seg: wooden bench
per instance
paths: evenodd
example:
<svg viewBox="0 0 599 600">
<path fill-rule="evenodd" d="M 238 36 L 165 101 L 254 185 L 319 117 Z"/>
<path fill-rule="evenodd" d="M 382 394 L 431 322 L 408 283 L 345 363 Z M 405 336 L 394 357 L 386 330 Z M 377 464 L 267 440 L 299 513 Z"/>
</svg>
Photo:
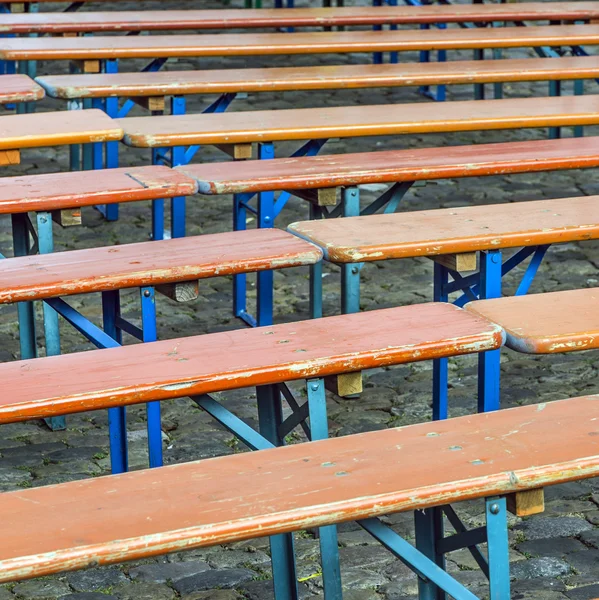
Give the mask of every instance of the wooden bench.
<svg viewBox="0 0 599 600">
<path fill-rule="evenodd" d="M 266 28 L 352 26 L 449 23 L 454 22 L 487 23 L 495 21 L 586 21 L 599 18 L 599 11 L 593 2 L 556 2 L 551 4 L 540 2 L 527 2 L 523 4 L 492 5 L 406 6 L 384 6 L 378 7 L 358 6 L 329 8 L 253 9 L 181 10 L 59 13 L 55 12 L 0 14 L 0 33 L 28 34 L 32 33 L 47 34 L 182 30 Z"/>
<path fill-rule="evenodd" d="M 349 382 L 354 385 L 362 370 L 450 356 L 475 353 L 499 347 L 504 339 L 501 328 L 449 304 L 432 303 L 258 328 L 238 330 L 103 350 L 0 364 L 0 379 L 15 392 L 5 396 L 0 404 L 0 424 L 102 408 L 120 410 L 126 405 L 190 396 L 202 408 L 253 450 L 282 444 L 285 437 L 300 424 L 311 440 L 328 437 L 325 389 L 325 377 L 337 386 Z M 260 435 L 208 394 L 213 392 L 251 387 L 256 385 Z M 295 577 L 291 538 L 276 537 L 271 542 L 275 588 L 281 598 L 294 597 Z M 339 597 L 340 588 L 336 533 L 333 528 L 321 529 L 321 548 L 326 559 L 323 567 L 327 597 Z M 306 379 L 307 402 L 295 397 L 283 382 Z M 281 401 L 283 393 L 293 412 L 283 421 Z M 178 244 L 185 240 L 171 240 L 169 244 Z"/>
<path fill-rule="evenodd" d="M 342 266 L 342 310 L 347 313 L 360 311 L 360 269 L 364 262 L 417 257 L 428 257 L 435 260 L 433 293 L 435 301 L 449 301 L 450 294 L 459 293 L 458 306 L 479 298 L 492 298 L 501 296 L 501 277 L 531 257 L 516 292 L 517 296 L 526 294 L 550 244 L 595 239 L 599 238 L 599 197 L 580 197 L 563 199 L 373 215 L 343 219 L 332 219 L 293 223 L 288 230 L 320 247 L 326 260 Z M 499 352 L 481 354 L 479 370 L 479 407 L 483 410 L 499 409 Z M 439 361 L 436 368 L 434 386 L 434 418 L 447 418 L 447 364 Z M 311 298 L 322 298 L 322 277 L 317 271 L 312 278 Z M 502 249 L 523 248 L 503 263 Z M 354 192 L 352 214 L 356 214 L 359 201 L 357 189 L 349 189 Z M 322 303 L 314 302 L 316 316 L 322 313 Z"/>
<path fill-rule="evenodd" d="M 177 301 L 187 301 L 199 298 L 198 280 L 210 277 L 256 273 L 262 278 L 267 270 L 285 268 L 318 262 L 322 256 L 319 249 L 285 232 L 277 230 L 252 230 L 185 238 L 18 257 L 0 261 L 0 304 L 20 303 L 20 310 L 29 309 L 26 330 L 21 323 L 22 344 L 35 356 L 35 324 L 31 302 L 44 299 L 44 330 L 48 355 L 60 355 L 59 314 L 96 346 L 102 348 L 120 346 L 123 331 L 144 342 L 154 342 L 157 337 L 155 290 Z M 102 293 L 104 332 L 59 297 L 92 292 Z M 113 469 L 116 473 L 127 469 L 124 411 L 114 411 L 110 426 Z M 151 467 L 162 465 L 162 453 L 159 405 L 150 405 L 148 409 L 148 425 Z M 142 322 L 141 329 L 121 316 L 119 290 L 139 287 Z M 261 325 L 272 323 L 272 298 L 263 297 L 258 304 L 257 322 Z M 64 427 L 64 422 L 50 422 L 52 428 Z M 272 282 L 272 271 L 267 274 Z"/>
<path fill-rule="evenodd" d="M 468 310 L 475 314 L 484 315 L 505 328 L 507 336 L 506 345 L 516 351 L 529 354 L 551 354 L 595 349 L 599 348 L 599 291 L 596 287 L 586 289 L 572 290 L 472 302 L 467 305 Z"/>
<path fill-rule="evenodd" d="M 419 593 L 431 597 L 440 589 L 460 600 L 477 598 L 444 570 L 444 553 L 470 545 L 472 553 L 489 578 L 491 600 L 510 598 L 510 584 L 507 509 L 524 516 L 543 511 L 543 487 L 599 476 L 599 397 L 589 396 L 495 412 L 284 447 L 234 455 L 165 467 L 159 470 L 137 472 L 0 494 L 0 509 L 12 517 L 1 524 L 0 580 L 11 581 L 231 542 L 319 527 L 355 520 L 419 575 Z M 441 513 L 447 514 L 454 524 L 461 523 L 449 503 L 485 498 L 485 524 L 477 530 L 446 536 L 443 531 Z M 415 511 L 415 548 L 377 518 L 388 513 Z M 282 590 L 275 578 L 276 598 L 294 597 L 295 581 Z M 473 544 L 488 542 L 488 562 Z M 430 468 L 422 469 L 422 456 L 431 458 Z"/>
<path fill-rule="evenodd" d="M 0 75 L 0 105 L 15 103 L 36 101 L 44 97 L 45 93 L 43 88 L 26 75 Z"/>
</svg>

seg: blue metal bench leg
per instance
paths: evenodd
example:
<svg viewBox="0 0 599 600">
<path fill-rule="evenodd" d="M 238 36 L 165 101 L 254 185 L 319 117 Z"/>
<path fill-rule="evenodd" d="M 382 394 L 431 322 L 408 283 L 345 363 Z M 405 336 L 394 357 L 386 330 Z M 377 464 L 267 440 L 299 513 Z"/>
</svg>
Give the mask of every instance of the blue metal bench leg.
<svg viewBox="0 0 599 600">
<path fill-rule="evenodd" d="M 549 81 L 549 96 L 554 97 L 562 95 L 562 86 L 561 81 Z M 549 139 L 557 139 L 561 138 L 561 127 L 550 127 L 548 131 L 548 135 Z"/>
<path fill-rule="evenodd" d="M 35 324 L 34 306 L 32 302 L 21 302 L 17 304 L 19 328 L 20 348 L 20 355 L 21 359 L 31 359 L 37 356 Z M 29 253 L 30 243 L 27 214 L 14 214 L 11 216 L 12 226 L 13 249 L 15 257 L 21 256 L 25 256 Z"/>
<path fill-rule="evenodd" d="M 509 600 L 510 594 L 509 553 L 506 502 L 505 498 L 486 499 L 486 520 L 489 566 L 490 600 Z"/>
<path fill-rule="evenodd" d="M 161 407 L 160 402 L 150 402 L 146 406 L 149 458 L 149 464 L 150 468 L 162 466 L 163 462 L 161 419 Z M 156 312 L 155 301 L 155 291 L 153 287 L 142 287 L 140 291 L 143 339 L 144 343 L 156 341 L 157 337 Z"/>
<path fill-rule="evenodd" d="M 186 233 L 186 197 L 176 197 L 171 199 L 171 237 L 176 238 L 185 237 Z M 174 167 L 186 164 L 185 154 L 186 148 L 182 146 L 180 147 L 173 147 L 171 151 L 171 166 Z M 171 100 L 171 115 L 180 115 L 185 114 L 186 108 L 185 97 L 181 96 L 174 96 Z"/>
<path fill-rule="evenodd" d="M 127 443 L 126 430 L 126 411 L 125 407 L 115 407 L 108 410 L 109 422 L 109 430 L 111 469 L 113 474 L 125 472 L 128 470 Z M 117 321 L 120 316 L 120 311 L 119 290 L 102 292 L 103 326 L 104 330 L 109 336 L 120 344 L 122 340 L 121 332 L 117 325 Z"/>
<path fill-rule="evenodd" d="M 119 142 L 115 141 L 105 143 L 105 168 L 117 168 L 119 164 Z M 109 204 L 104 206 L 103 215 L 107 221 L 117 221 L 119 216 L 119 204 Z M 105 99 L 105 110 L 108 115 L 113 118 L 117 118 L 119 109 L 118 104 L 118 98 L 114 97 Z M 118 60 L 106 60 L 104 68 L 105 73 L 109 74 L 118 72 Z"/>
<path fill-rule="evenodd" d="M 257 300 L 258 304 L 257 317 L 257 325 L 260 326 L 273 324 L 273 271 L 263 271 L 257 274 Z M 260 192 L 258 198 L 258 228 L 270 228 L 274 227 L 274 191 Z M 269 142 L 258 145 L 258 158 L 261 160 L 269 160 L 274 158 L 274 144 Z"/>
<path fill-rule="evenodd" d="M 440 420 L 448 418 L 448 360 L 444 358 L 433 360 L 433 420 Z M 436 262 L 434 264 L 434 302 L 448 302 L 448 295 L 444 290 L 449 280 L 447 268 Z"/>
<path fill-rule="evenodd" d="M 295 563 L 293 534 L 281 534 L 270 537 L 270 543 L 274 591 L 276 600 L 298 600 L 298 590 Z M 277 385 L 259 386 L 257 392 L 259 427 L 261 435 L 276 446 L 283 445 L 279 435 L 279 426 L 282 422 L 282 410 L 280 393 Z"/>
<path fill-rule="evenodd" d="M 233 291 L 234 315 L 240 317 L 247 314 L 247 274 L 239 274 L 233 276 Z M 233 198 L 233 227 L 234 231 L 242 231 L 246 230 L 246 226 L 247 210 L 243 202 L 240 194 L 235 194 Z"/>
<path fill-rule="evenodd" d="M 584 87 L 585 83 L 584 80 L 576 80 L 574 83 L 574 95 L 577 96 L 584 95 Z M 584 137 L 584 126 L 575 126 L 574 129 L 574 137 Z"/>
<path fill-rule="evenodd" d="M 478 408 L 479 412 L 498 410 L 500 406 L 500 349 L 480 353 L 478 359 Z M 500 250 L 480 252 L 480 291 L 479 295 L 481 299 L 497 298 L 501 296 L 502 260 L 502 254 Z"/>
<path fill-rule="evenodd" d="M 43 306 L 44 330 L 46 350 L 46 356 L 53 356 L 61 354 L 60 344 L 59 321 L 58 313 L 46 303 L 44 301 Z M 52 226 L 53 227 L 51 212 L 37 212 L 37 219 L 38 243 L 40 254 L 52 253 L 54 250 Z M 66 428 L 66 420 L 64 416 L 45 419 L 46 424 L 53 430 L 62 430 Z"/>
<path fill-rule="evenodd" d="M 310 265 L 310 310 L 311 318 L 321 318 L 323 315 L 323 282 L 322 278 L 323 274 L 323 265 L 322 261 L 320 261 L 314 265 Z M 310 221 L 321 217 L 321 211 L 319 207 L 311 203 L 310 206 Z"/>
<path fill-rule="evenodd" d="M 361 264 L 354 263 L 341 265 L 341 285 L 342 289 L 341 306 L 341 313 L 346 314 L 357 313 L 360 309 L 360 274 Z M 342 198 L 343 218 L 348 217 L 359 216 L 360 212 L 360 195 L 358 187 L 350 187 L 342 189 Z"/>
<path fill-rule="evenodd" d="M 330 600 L 342 600 L 342 594 L 340 568 L 338 550 L 337 529 L 334 525 L 319 528 L 319 536 L 325 599 Z M 307 380 L 307 393 L 309 409 L 311 440 L 328 439 L 328 427 L 325 386 L 323 378 Z"/>
<path fill-rule="evenodd" d="M 436 507 L 423 510 L 417 510 L 414 515 L 415 523 L 416 548 L 439 567 L 445 571 L 445 557 L 437 550 L 437 543 L 443 536 L 443 522 L 442 511 L 440 507 Z M 445 592 L 431 581 L 419 578 L 418 582 L 419 594 L 419 600 L 445 600 L 446 596 Z"/>
</svg>

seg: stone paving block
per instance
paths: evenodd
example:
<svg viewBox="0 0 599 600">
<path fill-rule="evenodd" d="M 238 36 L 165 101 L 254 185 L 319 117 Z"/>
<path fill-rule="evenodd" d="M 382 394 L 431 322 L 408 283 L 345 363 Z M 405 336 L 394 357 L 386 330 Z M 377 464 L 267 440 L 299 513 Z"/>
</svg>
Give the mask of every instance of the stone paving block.
<svg viewBox="0 0 599 600">
<path fill-rule="evenodd" d="M 224 589 L 235 588 L 244 583 L 253 579 L 256 575 L 256 573 L 247 569 L 217 569 L 202 572 L 192 576 L 184 578 L 174 583 L 173 586 L 177 593 L 184 595 L 192 592 L 209 590 L 213 588 L 219 588 Z"/>
<path fill-rule="evenodd" d="M 103 592 L 115 586 L 128 581 L 126 577 L 118 566 L 111 566 L 109 567 L 96 568 L 73 572 L 66 575 L 67 582 L 76 592 Z"/>
</svg>

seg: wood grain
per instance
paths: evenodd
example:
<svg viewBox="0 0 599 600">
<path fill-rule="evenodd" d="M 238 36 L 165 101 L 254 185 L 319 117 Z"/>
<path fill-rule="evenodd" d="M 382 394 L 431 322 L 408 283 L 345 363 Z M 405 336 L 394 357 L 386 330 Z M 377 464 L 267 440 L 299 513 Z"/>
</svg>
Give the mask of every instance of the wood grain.
<svg viewBox="0 0 599 600">
<path fill-rule="evenodd" d="M 45 93 L 44 89 L 30 78 L 25 75 L 15 74 L 17 75 L 0 75 L 0 105 L 16 102 L 27 102 L 39 100 L 44 97 Z"/>
</svg>

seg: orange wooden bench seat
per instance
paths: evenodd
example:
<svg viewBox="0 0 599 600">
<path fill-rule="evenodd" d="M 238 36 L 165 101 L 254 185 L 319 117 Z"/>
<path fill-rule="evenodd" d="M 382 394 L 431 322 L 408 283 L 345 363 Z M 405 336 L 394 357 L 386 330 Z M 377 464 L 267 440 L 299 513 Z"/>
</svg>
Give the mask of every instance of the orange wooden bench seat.
<svg viewBox="0 0 599 600">
<path fill-rule="evenodd" d="M 199 194 L 230 194 L 279 190 L 327 189 L 343 186 L 355 186 L 373 183 L 389 183 L 447 178 L 470 177 L 597 167 L 599 163 L 599 137 L 586 137 L 457 146 L 311 156 L 292 158 L 278 158 L 266 161 L 238 161 L 232 170 L 230 163 L 195 163 L 176 168 L 197 181 Z"/>
<path fill-rule="evenodd" d="M 322 255 L 319 249 L 285 232 L 273 228 L 238 232 L 228 232 L 168 240 L 155 241 L 19 257 L 0 261 L 0 304 L 44 299 L 76 294 L 190 281 L 211 277 L 305 265 L 319 261 Z"/>
<path fill-rule="evenodd" d="M 374 517 L 415 510 L 427 516 L 426 509 L 464 500 L 486 498 L 486 514 L 491 572 L 491 600 L 509 598 L 509 564 L 504 496 L 515 493 L 519 496 L 538 494 L 544 487 L 599 475 L 599 397 L 589 396 L 434 422 L 209 459 L 151 470 L 15 491 L 0 495 L 0 509 L 12 518 L 1 520 L 0 533 L 4 541 L 0 553 L 0 581 L 10 581 L 112 563 L 356 520 L 376 537 L 383 525 Z M 388 529 L 387 545 L 402 555 L 406 542 Z M 507 596 L 497 593 L 497 580 L 507 576 Z M 422 456 L 431 458 L 422 469 Z"/>
<path fill-rule="evenodd" d="M 123 118 L 115 121 L 125 132 L 123 139 L 125 144 L 137 147 L 161 147 L 191 144 L 246 144 L 254 142 L 280 141 L 367 136 L 505 129 L 599 124 L 599 95 L 579 96 L 539 98 L 524 98 L 500 100 L 447 102 L 436 105 L 434 112 L 427 103 L 307 108 L 266 111 L 250 111 L 215 114 L 196 114 Z"/>
<path fill-rule="evenodd" d="M 599 348 L 599 288 L 589 288 L 486 300 L 469 303 L 466 308 L 473 313 L 484 316 L 504 327 L 507 335 L 506 345 L 516 351 L 531 354 L 550 354 L 595 349 Z"/>
<path fill-rule="evenodd" d="M 220 34 L 156 36 L 98 36 L 50 38 L 19 37 L 4 40 L 0 49 L 0 60 L 88 60 L 138 58 L 159 58 L 178 57 L 275 55 L 400 51 L 534 47 L 538 46 L 599 45 L 599 25 L 559 25 L 561 26 L 425 30 L 324 32 Z"/>
<path fill-rule="evenodd" d="M 17 75 L 0 75 L 0 105 L 5 104 L 12 103 L 36 101 L 44 97 L 45 93 L 43 88 L 29 77 L 25 75 L 15 74 Z"/>
<path fill-rule="evenodd" d="M 224 29 L 240 28 L 354 26 L 365 25 L 442 23 L 456 22 L 529 21 L 583 21 L 599 18 L 599 10 L 594 2 L 528 2 L 520 4 L 488 5 L 417 6 L 412 7 L 400 6 L 361 6 L 326 8 L 260 9 L 177 10 L 143 11 L 45 13 L 10 13 L 0 15 L 0 33 L 47 33 L 119 32 L 126 31 Z"/>
<path fill-rule="evenodd" d="M 511 59 L 487 61 L 460 61 L 445 63 L 417 63 L 268 68 L 191 71 L 171 71 L 148 73 L 86 74 L 41 76 L 36 79 L 49 96 L 64 99 L 145 96 L 153 97 L 178 95 L 334 89 L 481 83 L 587 79 L 599 77 L 599 56 L 528 59 Z"/>
</svg>

